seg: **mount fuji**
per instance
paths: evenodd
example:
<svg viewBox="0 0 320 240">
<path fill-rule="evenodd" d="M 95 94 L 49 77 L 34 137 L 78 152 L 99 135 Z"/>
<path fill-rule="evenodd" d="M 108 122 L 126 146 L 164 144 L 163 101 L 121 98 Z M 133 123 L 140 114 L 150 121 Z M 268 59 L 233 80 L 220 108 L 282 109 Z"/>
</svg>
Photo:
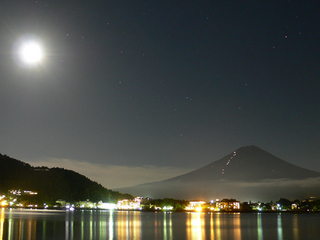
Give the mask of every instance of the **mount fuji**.
<svg viewBox="0 0 320 240">
<path fill-rule="evenodd" d="M 282 197 L 290 199 L 304 199 L 313 196 L 319 197 L 320 191 L 320 172 L 310 170 L 291 164 L 255 146 L 248 146 L 237 149 L 219 160 L 213 162 L 203 167 L 185 174 L 162 181 L 147 183 L 125 188 L 117 189 L 122 192 L 128 192 L 134 195 L 155 198 L 169 198 L 186 199 L 190 200 L 195 199 L 201 199 L 206 200 L 226 198 L 235 198 L 241 201 L 264 201 L 277 200 Z"/>
</svg>

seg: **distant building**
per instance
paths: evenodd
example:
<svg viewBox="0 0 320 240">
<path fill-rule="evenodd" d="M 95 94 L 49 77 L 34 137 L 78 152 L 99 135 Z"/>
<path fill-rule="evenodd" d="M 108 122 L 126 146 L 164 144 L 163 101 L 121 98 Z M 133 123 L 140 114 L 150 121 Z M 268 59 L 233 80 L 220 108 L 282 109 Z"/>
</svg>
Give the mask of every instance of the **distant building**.
<svg viewBox="0 0 320 240">
<path fill-rule="evenodd" d="M 150 209 L 151 207 L 151 200 L 153 200 L 149 197 L 141 197 L 141 201 L 140 206 L 141 208 L 145 208 Z"/>
<path fill-rule="evenodd" d="M 80 201 L 76 203 L 77 207 L 82 208 L 92 209 L 97 207 L 97 204 L 93 202 L 92 202 L 88 199 L 85 201 Z"/>
<path fill-rule="evenodd" d="M 135 199 L 134 197 L 134 200 L 125 199 L 121 200 L 120 199 L 117 203 L 117 207 L 118 209 L 131 210 L 141 210 L 141 203 L 142 199 L 140 197 L 136 197 Z"/>
<path fill-rule="evenodd" d="M 218 210 L 229 211 L 240 210 L 240 201 L 238 201 L 234 199 L 222 199 L 221 201 L 217 201 L 216 204 L 216 208 L 220 209 Z"/>
<path fill-rule="evenodd" d="M 199 200 L 201 201 L 190 201 L 188 207 L 187 205 L 186 210 L 191 211 L 202 211 L 202 210 L 206 204 L 206 203 L 207 202 L 203 201 Z"/>
<path fill-rule="evenodd" d="M 117 208 L 117 204 L 113 203 L 105 203 L 101 201 L 99 201 L 97 205 L 97 208 L 102 209 L 111 209 L 109 210 L 115 209 Z"/>
</svg>

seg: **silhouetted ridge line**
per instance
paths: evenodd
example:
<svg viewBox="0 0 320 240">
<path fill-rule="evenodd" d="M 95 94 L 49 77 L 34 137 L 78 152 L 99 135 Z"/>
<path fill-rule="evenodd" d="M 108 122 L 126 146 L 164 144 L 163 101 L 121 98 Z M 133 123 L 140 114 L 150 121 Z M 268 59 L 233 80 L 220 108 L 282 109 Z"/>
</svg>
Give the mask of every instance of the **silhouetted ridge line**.
<svg viewBox="0 0 320 240">
<path fill-rule="evenodd" d="M 37 198 L 39 202 L 54 202 L 58 199 L 63 199 L 69 201 L 81 201 L 89 199 L 94 202 L 101 201 L 115 202 L 120 198 L 132 198 L 132 196 L 128 194 L 122 194 L 116 191 L 109 190 L 101 185 L 74 171 L 61 168 L 34 167 L 22 161 L 11 158 L 5 155 L 0 154 L 0 192 L 6 193 L 9 190 L 18 189 L 38 192 Z"/>
<path fill-rule="evenodd" d="M 205 166 L 185 174 L 181 175 L 162 181 L 152 183 L 148 183 L 126 188 L 119 189 L 122 191 L 128 191 L 136 195 L 155 197 L 159 198 L 168 197 L 190 199 L 196 199 L 203 198 L 208 199 L 237 197 L 241 199 L 272 200 L 284 196 L 296 198 L 303 197 L 309 197 L 309 195 L 316 195 L 320 186 L 320 173 L 300 167 L 287 162 L 255 146 L 246 146 L 235 150 L 224 157 Z"/>
</svg>

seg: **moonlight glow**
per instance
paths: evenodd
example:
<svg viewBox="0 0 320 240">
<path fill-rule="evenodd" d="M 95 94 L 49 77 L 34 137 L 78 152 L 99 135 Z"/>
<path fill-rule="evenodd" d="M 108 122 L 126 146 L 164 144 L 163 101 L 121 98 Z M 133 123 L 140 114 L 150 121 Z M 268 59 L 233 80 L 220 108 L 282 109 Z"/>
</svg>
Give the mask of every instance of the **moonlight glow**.
<svg viewBox="0 0 320 240">
<path fill-rule="evenodd" d="M 22 45 L 20 53 L 21 59 L 24 62 L 28 64 L 35 64 L 40 63 L 43 57 L 43 52 L 40 45 L 38 43 L 34 42 L 29 42 Z"/>
</svg>

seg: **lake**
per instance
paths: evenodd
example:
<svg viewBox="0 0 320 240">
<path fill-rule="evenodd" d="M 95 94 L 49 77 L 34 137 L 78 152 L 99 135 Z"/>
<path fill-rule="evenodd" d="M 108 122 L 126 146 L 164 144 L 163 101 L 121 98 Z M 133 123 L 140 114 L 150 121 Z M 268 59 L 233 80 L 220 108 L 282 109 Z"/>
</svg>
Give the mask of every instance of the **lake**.
<svg viewBox="0 0 320 240">
<path fill-rule="evenodd" d="M 129 211 L 76 211 L 72 212 L 52 210 L 0 209 L 0 240 L 30 240 L 36 239 L 49 240 L 53 239 L 58 240 L 62 239 L 69 240 L 124 239 L 153 239 L 157 240 L 166 239 L 201 239 L 224 240 L 232 239 L 235 240 L 249 240 L 253 239 L 262 240 L 297 240 L 301 239 L 306 240 L 316 240 L 320 239 L 320 214 L 265 213 L 207 213 L 185 212 L 151 212 Z"/>
</svg>

